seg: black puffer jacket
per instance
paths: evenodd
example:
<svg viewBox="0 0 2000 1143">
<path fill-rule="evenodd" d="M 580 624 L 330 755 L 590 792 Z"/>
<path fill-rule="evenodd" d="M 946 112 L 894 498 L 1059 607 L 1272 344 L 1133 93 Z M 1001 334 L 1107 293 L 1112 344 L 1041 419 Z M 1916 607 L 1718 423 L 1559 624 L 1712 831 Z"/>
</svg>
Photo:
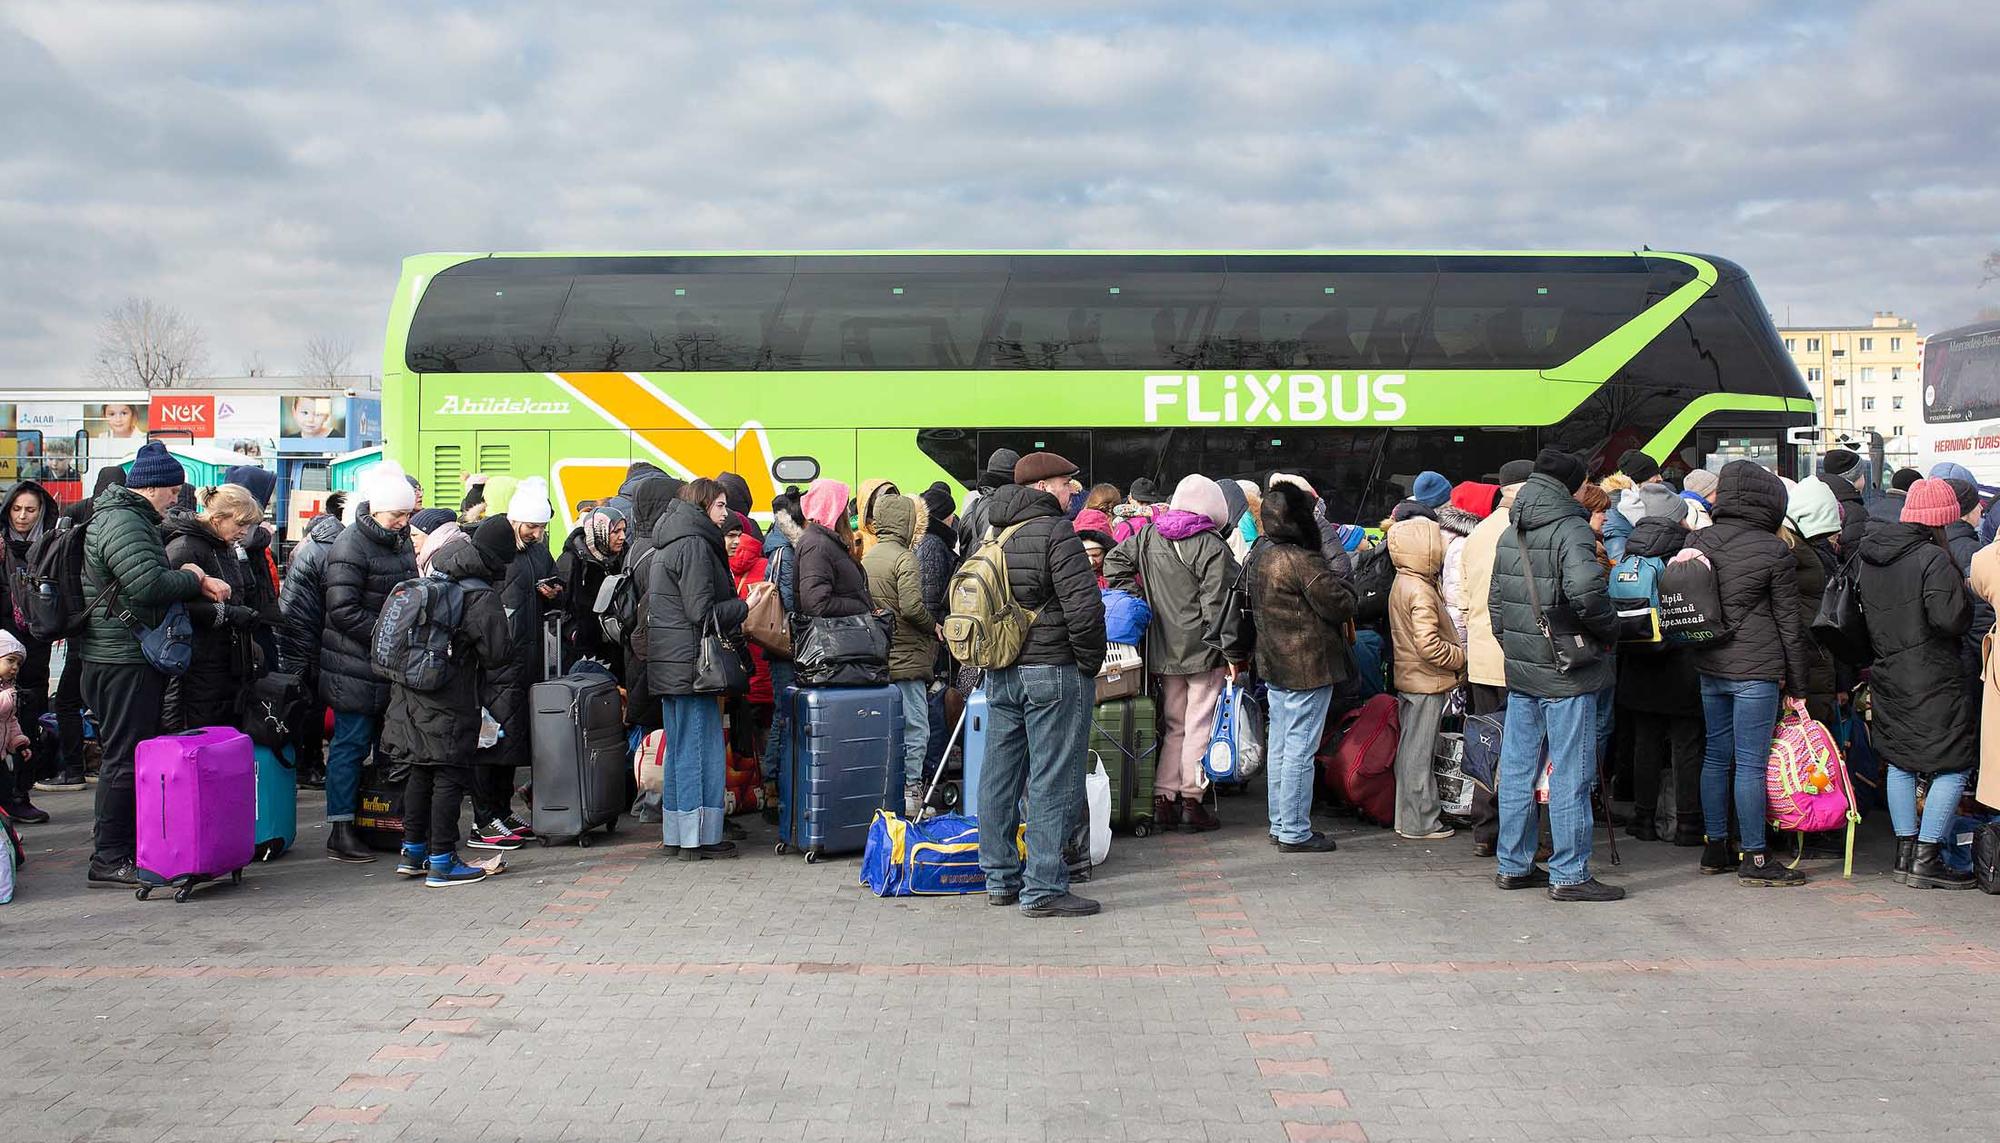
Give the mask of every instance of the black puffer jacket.
<svg viewBox="0 0 2000 1143">
<path fill-rule="evenodd" d="M 1871 673 L 1873 747 L 1885 760 L 1903 769 L 1928 774 L 1968 770 L 1979 761 L 1977 713 L 1964 685 L 1959 642 L 1973 623 L 1970 596 L 1961 573 L 1927 526 L 1900 523 L 1878 524 L 1863 543 L 1858 579 L 1869 636 L 1876 654 Z"/>
<path fill-rule="evenodd" d="M 1994 609 L 1984 598 L 1967 590 L 1972 600 L 1972 625 L 1961 641 L 1961 665 L 1969 690 L 1976 694 L 1979 689 L 1978 681 L 1981 671 L 1981 647 L 1984 634 L 1992 630 L 1995 622 Z M 1944 527 L 1944 535 L 1954 563 L 1962 577 L 1969 578 L 1972 560 L 1982 546 L 1977 529 L 1959 519 Z"/>
<path fill-rule="evenodd" d="M 987 497 L 989 525 L 997 530 L 1023 523 L 1004 546 L 1009 584 L 1015 602 L 1037 614 L 1017 666 L 1074 664 L 1085 675 L 1094 677 L 1103 664 L 1106 642 L 1103 606 L 1095 574 L 1078 536 L 1052 495 L 1022 486 L 1008 484 Z"/>
<path fill-rule="evenodd" d="M 321 635 L 319 693 L 333 711 L 380 716 L 389 702 L 389 684 L 372 670 L 371 645 L 375 624 L 387 598 L 398 583 L 416 576 L 414 551 L 407 530 L 390 531 L 365 513 L 341 532 L 329 550 L 324 573 L 325 620 Z"/>
<path fill-rule="evenodd" d="M 1557 669 L 1549 642 L 1540 632 L 1524 573 L 1521 536 L 1524 529 L 1535 588 L 1544 609 L 1565 601 L 1587 629 L 1609 645 L 1616 636 L 1616 616 L 1607 593 L 1607 573 L 1597 555 L 1597 540 L 1589 525 L 1589 515 L 1556 478 L 1538 472 L 1522 485 L 1511 509 L 1512 527 L 1498 538 L 1488 610 L 1504 656 L 1508 689 L 1543 698 L 1561 698 L 1593 693 L 1614 683 L 1614 665 L 1609 657 L 1569 674 Z"/>
<path fill-rule="evenodd" d="M 1701 717 L 1699 683 L 1692 650 L 1663 643 L 1654 648 L 1643 645 L 1621 645 L 1617 658 L 1617 705 L 1639 712 L 1674 717 Z M 1650 516 L 1636 524 L 1626 540 L 1626 556 L 1656 557 L 1666 562 L 1685 547 L 1690 534 L 1681 523 Z"/>
<path fill-rule="evenodd" d="M 587 657 L 603 662 L 615 672 L 623 672 L 622 650 L 607 645 L 599 619 L 594 609 L 596 599 L 607 576 L 623 567 L 622 552 L 610 557 L 608 565 L 592 557 L 585 549 L 581 527 L 571 531 L 555 564 L 556 575 L 564 581 L 564 593 L 558 605 L 564 617 L 563 643 L 566 665 L 578 658 Z"/>
<path fill-rule="evenodd" d="M 419 692 L 394 684 L 382 732 L 383 745 L 400 759 L 415 764 L 464 764 L 475 761 L 483 706 L 504 726 L 521 723 L 525 690 L 499 591 L 492 586 L 496 573 L 474 543 L 453 543 L 436 554 L 431 570 L 466 585 L 462 622 L 452 641 L 454 669 L 444 685 L 436 691 Z"/>
<path fill-rule="evenodd" d="M 1807 696 L 1811 653 L 1806 624 L 1802 621 L 1796 565 L 1791 550 L 1776 533 L 1786 516 L 1788 496 L 1781 479 L 1754 462 L 1741 460 L 1728 463 L 1721 472 L 1713 524 L 1692 534 L 1689 546 L 1707 555 L 1719 584 L 1723 618 L 1731 635 L 1718 644 L 1697 649 L 1696 666 L 1703 675 L 1738 681 L 1776 681 L 1786 695 Z"/>
<path fill-rule="evenodd" d="M 834 533 L 818 523 L 809 523 L 793 543 L 797 558 L 797 596 L 799 614 L 816 617 L 839 617 L 866 614 L 874 609 L 865 573 L 848 548 Z"/>
<path fill-rule="evenodd" d="M 1842 523 L 1839 535 L 1840 550 L 1851 555 L 1857 550 L 1871 524 L 1871 507 L 1864 495 L 1847 476 L 1827 474 L 1823 471 L 1816 477 L 1833 491 L 1841 513 Z M 1718 499 L 1723 494 L 1718 490 Z"/>
<path fill-rule="evenodd" d="M 509 623 L 514 635 L 516 652 L 531 682 L 541 680 L 545 653 L 544 637 L 546 616 L 561 606 L 561 598 L 553 602 L 544 599 L 536 588 L 538 581 L 557 576 L 555 561 L 545 542 L 537 542 L 520 549 L 508 569 L 502 592 L 502 602 L 509 615 Z"/>
<path fill-rule="evenodd" d="M 1797 539 L 1788 529 L 1784 539 L 1792 548 L 1798 588 L 1800 617 L 1808 635 L 1806 647 L 1808 658 L 1806 698 L 1812 718 L 1831 725 L 1838 715 L 1835 706 L 1838 685 L 1835 660 L 1831 653 L 1810 637 L 1811 625 L 1821 606 L 1828 581 L 1839 571 L 1837 556 L 1824 537 L 1809 542 Z"/>
<path fill-rule="evenodd" d="M 628 724 L 653 730 L 661 727 L 661 707 L 648 688 L 644 614 L 646 603 L 644 588 L 658 525 L 675 504 L 682 481 L 664 475 L 644 462 L 635 463 L 620 493 L 633 499 L 634 517 L 628 528 L 628 545 L 623 557 L 626 573 L 637 577 L 633 585 L 642 590 L 638 600 L 641 619 L 638 632 L 628 634 L 624 650 L 627 693 L 626 711 Z"/>
<path fill-rule="evenodd" d="M 279 671 L 309 679 L 317 673 L 322 632 L 325 624 L 325 567 L 332 545 L 344 529 L 337 515 L 316 516 L 307 527 L 305 537 L 294 549 L 287 565 L 278 601 L 282 619 L 278 632 Z"/>
<path fill-rule="evenodd" d="M 649 690 L 654 698 L 694 695 L 694 679 L 701 638 L 711 621 L 726 635 L 739 631 L 748 605 L 735 594 L 721 530 L 699 508 L 678 500 L 656 528 L 655 543 L 659 550 L 648 568 L 647 639 L 647 673 Z"/>
<path fill-rule="evenodd" d="M 170 717 L 167 726 L 177 729 L 216 725 L 235 726 L 245 683 L 253 674 L 255 665 L 253 627 L 277 619 L 275 604 L 260 612 L 261 588 L 251 582 L 248 561 L 237 559 L 235 545 L 225 543 L 194 514 L 177 509 L 166 514 L 162 527 L 168 562 L 174 567 L 196 564 L 206 575 L 224 580 L 231 588 L 230 601 L 218 604 L 205 599 L 186 605 L 195 631 L 193 654 L 188 672 L 170 683 L 168 703 L 178 717 Z"/>
</svg>

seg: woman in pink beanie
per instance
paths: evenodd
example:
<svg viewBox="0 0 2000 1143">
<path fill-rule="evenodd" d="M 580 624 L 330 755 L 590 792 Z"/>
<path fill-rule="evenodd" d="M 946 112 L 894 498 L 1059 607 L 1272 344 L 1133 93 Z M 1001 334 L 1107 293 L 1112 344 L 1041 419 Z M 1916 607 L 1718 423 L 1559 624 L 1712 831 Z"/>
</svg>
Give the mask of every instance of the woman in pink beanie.
<svg viewBox="0 0 2000 1143">
<path fill-rule="evenodd" d="M 1926 478 L 1909 487 L 1898 523 L 1873 524 L 1860 547 L 1859 590 L 1874 660 L 1871 677 L 1873 747 L 1889 765 L 1885 785 L 1897 846 L 1893 878 L 1913 888 L 1970 889 L 1974 875 L 1955 871 L 1943 861 L 1939 848 L 1978 756 L 1976 715 L 1966 689 L 1958 644 L 1972 623 L 1972 609 L 1964 578 L 1949 553 L 1942 528 L 1960 518 L 1958 495 L 1945 479 Z M 1920 818 L 1916 804 L 1919 775 L 1930 775 L 1930 789 Z"/>
</svg>

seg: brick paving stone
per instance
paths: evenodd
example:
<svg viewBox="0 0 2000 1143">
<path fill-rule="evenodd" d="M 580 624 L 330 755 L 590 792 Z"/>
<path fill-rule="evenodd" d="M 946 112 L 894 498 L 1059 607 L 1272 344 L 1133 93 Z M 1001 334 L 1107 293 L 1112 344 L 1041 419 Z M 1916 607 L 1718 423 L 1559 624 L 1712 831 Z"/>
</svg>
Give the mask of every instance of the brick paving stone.
<svg viewBox="0 0 2000 1143">
<path fill-rule="evenodd" d="M 1332 819 L 1341 850 L 1323 863 L 1286 862 L 1267 845 L 1257 796 L 1224 799 L 1220 833 L 1117 840 L 1086 891 L 1108 908 L 1085 922 L 1032 921 L 978 899 L 878 900 L 856 885 L 852 859 L 811 865 L 774 855 L 761 820 L 741 861 L 687 865 L 665 860 L 646 831 L 623 831 L 594 847 L 520 850 L 506 875 L 447 894 L 395 879 L 385 861 L 359 868 L 315 860 L 322 826 L 309 798 L 298 852 L 179 905 L 83 888 L 89 794 L 45 796 L 56 823 L 31 829 L 20 897 L 0 914 L 0 1010 L 17 1016 L 0 1039 L 0 1090 L 8 1143 L 427 1139 L 1174 1140 L 1828 1140 L 1909 1137 L 1987 1139 L 2000 1048 L 1973 1013 L 2000 1001 L 1995 901 L 1980 894 L 1917 893 L 1888 882 L 1886 828 L 1868 822 L 1852 883 L 1818 861 L 1808 890 L 1769 893 L 1695 875 L 1690 851 L 1631 841 L 1618 868 L 1596 859 L 1593 871 L 1634 891 L 1620 905 L 1559 908 L 1534 893 L 1498 893 L 1466 836 L 1424 846 Z"/>
</svg>

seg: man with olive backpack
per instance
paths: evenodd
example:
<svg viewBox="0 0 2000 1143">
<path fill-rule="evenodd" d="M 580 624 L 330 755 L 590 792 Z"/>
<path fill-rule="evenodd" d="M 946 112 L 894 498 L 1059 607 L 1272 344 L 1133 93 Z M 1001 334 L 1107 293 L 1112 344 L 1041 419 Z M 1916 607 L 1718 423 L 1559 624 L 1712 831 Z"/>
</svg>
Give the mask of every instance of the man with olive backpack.
<svg viewBox="0 0 2000 1143">
<path fill-rule="evenodd" d="M 1066 514 L 1077 467 L 1052 452 L 1021 457 L 1014 470 L 1014 484 L 997 489 L 985 499 L 987 529 L 951 581 L 944 634 L 957 659 L 982 670 L 989 709 L 987 748 L 979 785 L 981 864 L 991 905 L 1017 905 L 1029 917 L 1078 917 L 1099 913 L 1099 902 L 1071 894 L 1063 850 L 1083 809 L 1083 774 L 1094 680 L 1105 654 L 1104 614 L 1094 571 Z M 1028 804 L 1025 869 L 1015 842 L 1024 794 Z"/>
</svg>

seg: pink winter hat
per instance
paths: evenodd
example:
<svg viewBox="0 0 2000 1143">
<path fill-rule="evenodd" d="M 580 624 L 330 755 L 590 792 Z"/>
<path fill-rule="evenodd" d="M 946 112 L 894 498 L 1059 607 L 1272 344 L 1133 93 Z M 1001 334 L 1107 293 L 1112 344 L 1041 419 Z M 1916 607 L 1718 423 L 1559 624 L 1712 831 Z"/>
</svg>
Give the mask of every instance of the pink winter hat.
<svg viewBox="0 0 2000 1143">
<path fill-rule="evenodd" d="M 839 522 L 847 516 L 847 509 L 851 494 L 847 485 L 836 480 L 824 478 L 814 481 L 801 498 L 801 508 L 808 520 L 830 530 L 837 530 Z"/>
<path fill-rule="evenodd" d="M 1190 474 L 1178 483 L 1171 500 L 1172 508 L 1205 516 L 1219 528 L 1227 526 L 1230 522 L 1225 497 L 1214 480 L 1199 474 Z"/>
<path fill-rule="evenodd" d="M 1955 491 L 1945 479 L 1926 478 L 1916 481 L 1908 490 L 1900 518 L 1902 522 L 1937 527 L 1947 526 L 1962 516 Z"/>
</svg>

